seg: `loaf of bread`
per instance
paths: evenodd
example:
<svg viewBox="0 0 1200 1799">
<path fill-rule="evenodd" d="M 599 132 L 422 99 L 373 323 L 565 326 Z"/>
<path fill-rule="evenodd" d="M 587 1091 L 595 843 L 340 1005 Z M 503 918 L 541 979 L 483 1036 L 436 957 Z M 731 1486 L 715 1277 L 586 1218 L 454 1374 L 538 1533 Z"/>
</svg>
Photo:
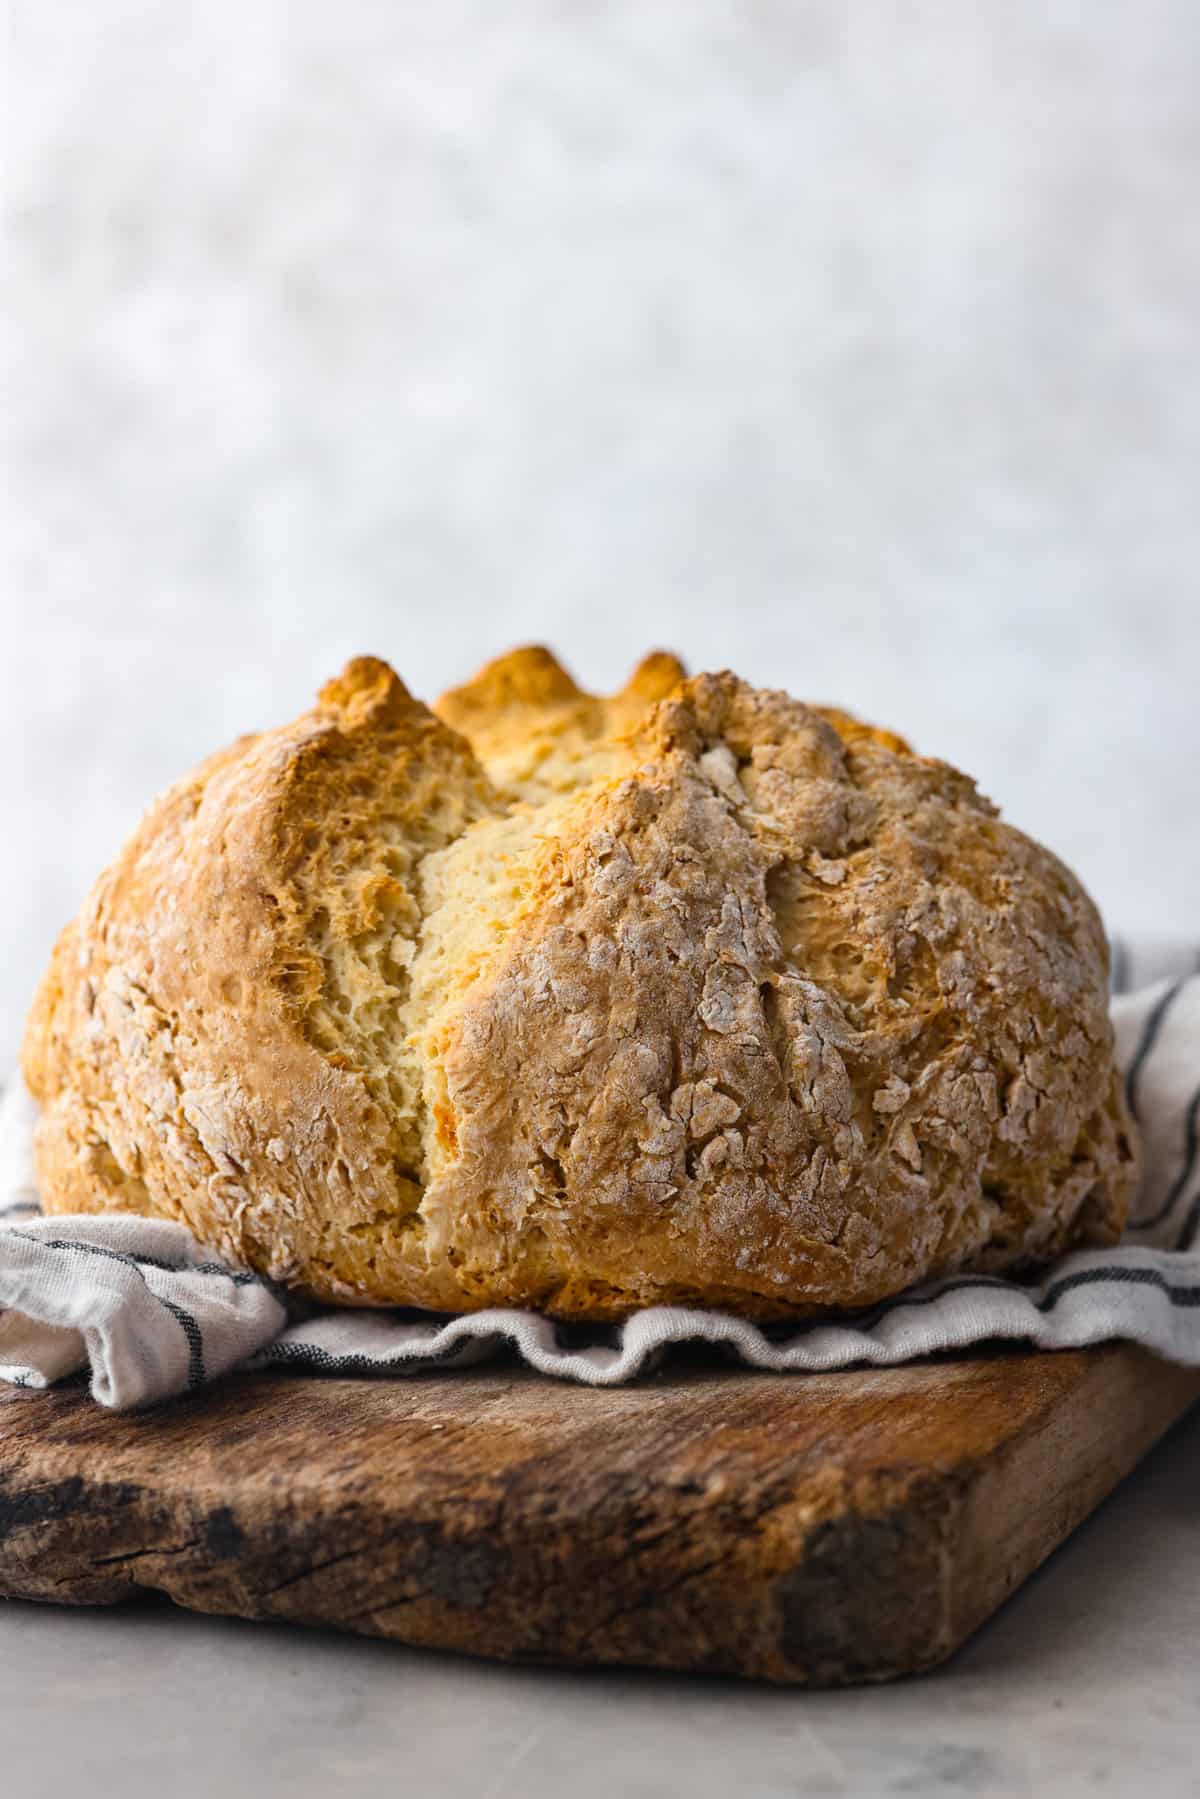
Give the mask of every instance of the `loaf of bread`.
<svg viewBox="0 0 1200 1799">
<path fill-rule="evenodd" d="M 586 695 L 545 650 L 517 650 L 427 710 L 382 661 L 354 660 L 296 723 L 235 742 L 161 797 L 60 939 L 32 1010 L 24 1050 L 26 1080 L 41 1106 L 36 1148 L 43 1201 L 50 1211 L 128 1210 L 179 1219 L 222 1256 L 328 1301 L 466 1310 L 511 1303 L 566 1317 L 611 1319 L 656 1302 L 722 1307 L 762 1321 L 865 1306 L 931 1275 L 1028 1267 L 1072 1246 L 1111 1244 L 1122 1229 L 1137 1156 L 1112 1057 L 1105 934 L 1088 895 L 1055 856 L 999 819 L 967 778 L 888 733 L 720 673 L 687 679 L 673 656 L 651 655 L 615 698 Z"/>
</svg>

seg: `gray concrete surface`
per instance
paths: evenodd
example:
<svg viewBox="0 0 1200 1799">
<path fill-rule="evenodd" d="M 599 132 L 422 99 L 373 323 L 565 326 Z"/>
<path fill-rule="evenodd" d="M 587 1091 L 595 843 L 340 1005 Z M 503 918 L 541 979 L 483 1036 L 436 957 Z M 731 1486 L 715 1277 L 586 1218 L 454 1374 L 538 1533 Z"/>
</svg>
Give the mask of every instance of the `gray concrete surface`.
<svg viewBox="0 0 1200 1799">
<path fill-rule="evenodd" d="M 326 1634 L 196 1618 L 167 1607 L 104 1613 L 0 1603 L 0 1784 L 15 1799 L 163 1799 L 321 1799 L 325 1795 L 396 1792 L 431 1799 L 702 1799 L 882 1799 L 914 1794 L 919 1799 L 1082 1799 L 1082 1795 L 1192 1799 L 1200 1755 L 1200 1412 L 1195 1412 L 949 1666 L 921 1680 L 837 1693 L 806 1693 L 631 1673 L 580 1674 L 496 1666 Z"/>
</svg>

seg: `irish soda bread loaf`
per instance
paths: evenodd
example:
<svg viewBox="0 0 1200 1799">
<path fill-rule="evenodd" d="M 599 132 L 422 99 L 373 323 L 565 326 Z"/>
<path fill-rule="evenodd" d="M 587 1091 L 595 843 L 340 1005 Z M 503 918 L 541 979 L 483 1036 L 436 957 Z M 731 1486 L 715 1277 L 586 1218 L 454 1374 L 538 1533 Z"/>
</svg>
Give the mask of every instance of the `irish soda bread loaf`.
<svg viewBox="0 0 1200 1799">
<path fill-rule="evenodd" d="M 464 1310 L 518 1303 L 566 1316 L 612 1318 L 657 1301 L 713 1305 L 765 1319 L 864 1305 L 931 1274 L 1008 1268 L 1119 1235 L 1135 1158 L 1113 1062 L 1103 929 L 1088 896 L 1057 858 L 1003 822 L 965 777 L 881 731 L 722 674 L 686 679 L 672 656 L 650 656 L 614 699 L 586 696 L 545 650 L 519 650 L 427 710 L 382 661 L 353 661 L 300 720 L 222 751 L 159 800 L 61 938 L 33 1009 L 24 1050 L 27 1081 L 42 1107 L 37 1150 L 45 1206 L 56 1211 L 134 1210 L 182 1219 L 221 1254 L 328 1300 Z"/>
</svg>

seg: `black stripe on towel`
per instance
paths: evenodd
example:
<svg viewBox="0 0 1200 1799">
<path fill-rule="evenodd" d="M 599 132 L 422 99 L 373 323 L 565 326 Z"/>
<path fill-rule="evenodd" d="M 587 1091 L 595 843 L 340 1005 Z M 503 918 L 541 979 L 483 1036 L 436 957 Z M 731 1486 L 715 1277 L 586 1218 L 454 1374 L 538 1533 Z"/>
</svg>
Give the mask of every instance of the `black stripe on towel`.
<svg viewBox="0 0 1200 1799">
<path fill-rule="evenodd" d="M 1167 1013 L 1185 984 L 1188 977 L 1183 977 L 1167 988 L 1157 1001 L 1145 1020 L 1136 1050 L 1126 1075 L 1125 1091 L 1127 1103 L 1132 1114 L 1137 1117 L 1137 1089 L 1144 1066 L 1155 1045 Z"/>
<path fill-rule="evenodd" d="M 100 1254 L 129 1264 L 140 1269 L 149 1268 L 165 1273 L 225 1278 L 238 1286 L 269 1284 L 253 1271 L 231 1269 L 216 1263 L 169 1262 L 159 1258 L 102 1248 L 80 1240 L 30 1238 L 26 1232 L 15 1232 L 29 1242 L 42 1242 L 45 1247 Z M 44 1216 L 38 1206 L 30 1206 L 30 1210 L 39 1217 Z M 22 1206 L 16 1206 L 11 1210 L 20 1211 Z"/>
<path fill-rule="evenodd" d="M 1064 1293 L 1080 1286 L 1109 1282 L 1116 1284 L 1149 1285 L 1159 1288 L 1172 1305 L 1187 1309 L 1200 1307 L 1200 1284 L 1178 1285 L 1170 1281 L 1158 1270 L 1147 1268 L 1102 1268 L 1077 1271 L 1054 1283 L 1035 1304 L 1040 1313 L 1048 1313 Z"/>
<path fill-rule="evenodd" d="M 1064 1294 L 1078 1287 L 1106 1283 L 1156 1286 L 1172 1304 L 1187 1309 L 1200 1307 L 1200 1285 L 1176 1285 L 1155 1269 L 1110 1267 L 1076 1271 L 1052 1283 L 1040 1297 L 1010 1281 L 988 1276 L 965 1276 L 949 1280 L 927 1292 L 909 1295 L 902 1294 L 882 1303 L 864 1316 L 845 1321 L 851 1328 L 868 1331 L 893 1311 L 901 1308 L 933 1305 L 949 1293 L 982 1288 L 1019 1294 L 1044 1315 L 1050 1312 Z M 825 1323 L 837 1323 L 832 1318 Z"/>
<path fill-rule="evenodd" d="M 255 1365 L 297 1366 L 332 1374 L 378 1374 L 410 1361 L 432 1368 L 440 1364 L 452 1363 L 487 1339 L 481 1336 L 467 1338 L 443 1347 L 435 1347 L 427 1351 L 410 1344 L 375 1355 L 362 1352 L 334 1353 L 314 1344 L 276 1341 L 266 1344 L 253 1359 Z M 497 1331 L 488 1333 L 493 1340 L 508 1341 L 507 1333 Z M 435 1337 L 425 1342 L 436 1343 Z"/>
<path fill-rule="evenodd" d="M 1198 1192 L 1190 1208 L 1178 1241 L 1177 1248 L 1181 1251 L 1189 1251 L 1194 1247 L 1200 1231 L 1200 1192 Z M 1200 1092 L 1198 1092 L 1189 1111 L 1189 1119 L 1193 1125 L 1191 1147 L 1193 1163 L 1196 1156 L 1195 1129 L 1197 1105 L 1200 1100 Z"/>
<path fill-rule="evenodd" d="M 188 1345 L 189 1361 L 187 1389 L 191 1391 L 203 1385 L 207 1378 L 204 1361 L 202 1332 L 192 1314 L 163 1295 L 155 1292 L 148 1282 L 143 1267 L 131 1256 L 106 1248 L 80 1241 L 35 1238 L 16 1230 L 12 1234 L 41 1247 L 89 1254 L 120 1263 L 132 1269 L 157 1303 L 173 1317 L 183 1331 Z M 160 1267 L 172 1272 L 165 1264 L 153 1264 L 147 1257 L 145 1265 Z"/>
<path fill-rule="evenodd" d="M 194 1391 L 203 1385 L 207 1378 L 204 1360 L 202 1333 L 193 1315 L 163 1295 L 155 1294 L 155 1298 L 178 1321 L 188 1343 L 189 1359 L 187 1390 Z"/>
<path fill-rule="evenodd" d="M 997 1277 L 967 1276 L 947 1281 L 928 1293 L 897 1296 L 863 1317 L 845 1320 L 850 1328 L 870 1331 L 888 1314 L 903 1307 L 930 1306 L 955 1291 L 985 1288 L 1019 1295 L 1044 1316 L 1053 1310 L 1064 1295 L 1081 1287 L 1106 1284 L 1156 1287 L 1172 1305 L 1184 1309 L 1200 1308 L 1200 1284 L 1175 1284 L 1155 1268 L 1104 1267 L 1076 1271 L 1052 1283 L 1040 1297 Z M 276 1342 L 265 1346 L 254 1359 L 257 1366 L 291 1366 L 329 1374 L 380 1373 L 409 1361 L 426 1366 L 452 1360 L 479 1338 L 456 1342 L 450 1349 L 422 1351 L 412 1347 L 374 1355 L 351 1351 L 340 1355 L 313 1344 Z M 764 1335 L 775 1347 L 786 1348 L 790 1342 L 837 1321 L 828 1319 L 785 1335 L 776 1326 Z M 508 1338 L 503 1330 L 490 1330 L 492 1340 Z"/>
<path fill-rule="evenodd" d="M 1186 1113 L 1184 1159 L 1164 1201 L 1159 1209 L 1151 1215 L 1131 1221 L 1130 1230 L 1143 1231 L 1162 1223 L 1169 1215 L 1188 1188 L 1196 1166 L 1200 1128 L 1200 1087 L 1192 1096 Z M 1192 1245 L 1181 1238 L 1175 1247 L 1182 1250 Z M 1186 1223 L 1184 1229 L 1185 1235 L 1188 1228 Z"/>
</svg>

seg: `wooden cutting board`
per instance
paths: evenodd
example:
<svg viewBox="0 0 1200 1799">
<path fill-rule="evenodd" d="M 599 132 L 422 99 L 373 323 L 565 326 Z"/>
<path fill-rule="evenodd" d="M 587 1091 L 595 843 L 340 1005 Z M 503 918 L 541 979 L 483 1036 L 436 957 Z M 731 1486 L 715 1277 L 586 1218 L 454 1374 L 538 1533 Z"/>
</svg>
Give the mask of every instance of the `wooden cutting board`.
<svg viewBox="0 0 1200 1799">
<path fill-rule="evenodd" d="M 391 1381 L 324 1380 L 275 1374 L 233 1377 L 190 1399 L 137 1416 L 105 1414 L 78 1385 L 43 1394 L 0 1388 L 0 1594 L 59 1602 L 106 1605 L 152 1589 L 193 1610 L 318 1624 L 493 1657 L 567 1663 L 624 1663 L 729 1673 L 786 1682 L 849 1682 L 914 1672 L 943 1660 L 1026 1578 L 1200 1394 L 1200 1372 L 1172 1368 L 1129 1346 L 1057 1354 L 1003 1353 L 824 1376 L 760 1376 L 677 1360 L 658 1378 L 613 1392 L 565 1386 L 509 1366 Z"/>
</svg>

